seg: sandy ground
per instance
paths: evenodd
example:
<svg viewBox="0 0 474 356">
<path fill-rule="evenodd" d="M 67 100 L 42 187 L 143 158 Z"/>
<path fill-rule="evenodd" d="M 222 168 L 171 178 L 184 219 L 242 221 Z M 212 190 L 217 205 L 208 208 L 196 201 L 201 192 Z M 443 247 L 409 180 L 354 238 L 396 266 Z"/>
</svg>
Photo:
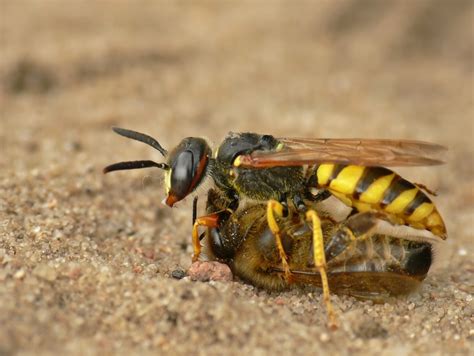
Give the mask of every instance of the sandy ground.
<svg viewBox="0 0 474 356">
<path fill-rule="evenodd" d="M 474 349 L 473 176 L 473 6 L 471 1 L 343 1 L 230 3 L 217 1 L 164 3 L 143 1 L 115 2 L 10 1 L 0 0 L 0 147 L 0 354 L 128 354 L 132 353 L 195 354 L 341 354 L 388 355 L 421 354 L 472 354 Z M 186 270 L 190 264 L 191 213 L 189 200 L 173 210 L 159 204 L 164 196 L 160 171 L 125 172 L 103 177 L 101 170 L 106 164 L 127 159 L 160 159 L 156 151 L 113 134 L 110 129 L 114 124 L 155 135 L 168 149 L 185 136 L 204 136 L 217 143 L 229 131 L 253 131 L 292 136 L 413 138 L 434 141 L 450 147 L 447 166 L 403 170 L 405 176 L 439 191 L 435 200 L 448 225 L 449 238 L 438 250 L 438 260 L 418 294 L 378 305 L 344 296 L 332 297 L 342 325 L 336 333 L 327 330 L 319 291 L 308 289 L 272 294 L 237 281 L 201 283 L 170 276 L 175 269 Z"/>
</svg>

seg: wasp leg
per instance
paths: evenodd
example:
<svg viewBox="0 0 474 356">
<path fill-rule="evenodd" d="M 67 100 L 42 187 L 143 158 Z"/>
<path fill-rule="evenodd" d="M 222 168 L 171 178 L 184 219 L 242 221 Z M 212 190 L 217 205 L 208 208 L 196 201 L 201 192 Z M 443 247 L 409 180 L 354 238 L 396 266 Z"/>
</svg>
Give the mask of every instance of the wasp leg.
<svg viewBox="0 0 474 356">
<path fill-rule="evenodd" d="M 372 232 L 377 223 L 377 219 L 381 217 L 380 213 L 368 212 L 364 212 L 351 216 L 348 220 L 347 224 L 336 231 L 328 240 L 325 247 L 325 256 L 328 261 L 338 256 L 342 253 L 355 241 L 362 241 L 372 236 Z"/>
<path fill-rule="evenodd" d="M 289 213 L 288 206 L 287 196 L 285 193 L 281 193 L 279 198 L 278 201 L 281 204 L 282 208 L 282 215 L 279 216 L 283 217 L 287 217 Z"/>
<path fill-rule="evenodd" d="M 198 196 L 197 196 L 193 199 L 192 216 L 192 224 L 193 226 L 195 222 L 197 217 L 197 212 Z"/>
<path fill-rule="evenodd" d="M 326 270 L 326 261 L 325 257 L 323 236 L 320 219 L 315 210 L 308 210 L 306 214 L 306 219 L 312 224 L 313 236 L 313 253 L 315 266 L 319 271 L 321 279 L 323 292 L 323 296 L 328 316 L 328 321 L 330 328 L 335 329 L 337 328 L 337 322 L 331 301 L 328 280 Z"/>
<path fill-rule="evenodd" d="M 289 282 L 291 281 L 291 272 L 289 266 L 288 261 L 282 242 L 280 231 L 278 224 L 275 218 L 275 215 L 282 217 L 284 214 L 284 206 L 279 202 L 275 200 L 269 200 L 267 204 L 267 217 L 268 225 L 273 235 L 274 235 L 277 247 L 281 260 L 284 272 L 285 279 Z"/>
<path fill-rule="evenodd" d="M 295 194 L 293 198 L 293 202 L 294 206 L 298 209 L 299 212 L 303 212 L 303 213 L 307 211 L 307 206 L 304 201 L 302 197 L 298 194 Z"/>
<path fill-rule="evenodd" d="M 194 262 L 198 260 L 200 255 L 201 249 L 199 230 L 199 226 L 204 226 L 210 228 L 214 228 L 218 226 L 219 216 L 216 212 L 212 214 L 203 216 L 198 218 L 194 221 L 192 233 L 193 254 L 192 261 Z"/>
</svg>

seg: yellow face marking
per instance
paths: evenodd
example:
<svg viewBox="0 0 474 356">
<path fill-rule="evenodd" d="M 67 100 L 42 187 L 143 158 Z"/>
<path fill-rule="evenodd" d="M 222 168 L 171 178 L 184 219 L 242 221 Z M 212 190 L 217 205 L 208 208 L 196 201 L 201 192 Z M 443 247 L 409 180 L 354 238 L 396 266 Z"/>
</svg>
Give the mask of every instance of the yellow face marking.
<svg viewBox="0 0 474 356">
<path fill-rule="evenodd" d="M 166 194 L 170 194 L 169 193 L 171 186 L 171 177 L 172 169 L 168 169 L 170 170 L 166 170 L 164 174 L 164 180 L 165 184 Z"/>
<path fill-rule="evenodd" d="M 415 209 L 415 210 L 412 214 L 408 219 L 410 222 L 413 221 L 420 221 L 427 217 L 431 214 L 434 209 L 434 204 L 425 202 Z"/>
<path fill-rule="evenodd" d="M 241 164 L 241 156 L 239 155 L 234 161 L 233 163 L 234 167 L 239 167 Z"/>
<path fill-rule="evenodd" d="M 334 168 L 334 164 L 322 164 L 318 167 L 317 171 L 318 185 L 321 186 L 326 186 L 328 182 L 332 172 Z"/>
<path fill-rule="evenodd" d="M 402 193 L 391 203 L 384 209 L 387 212 L 395 214 L 402 214 L 405 209 L 408 205 L 415 197 L 418 191 L 419 191 L 418 187 L 413 189 L 407 190 Z"/>
<path fill-rule="evenodd" d="M 372 204 L 376 204 L 380 203 L 383 199 L 384 194 L 390 185 L 390 184 L 395 176 L 395 174 L 391 174 L 386 176 L 385 176 L 378 179 L 368 187 L 368 189 L 360 195 L 359 200 L 363 202 Z"/>
<path fill-rule="evenodd" d="M 362 175 L 366 167 L 360 166 L 350 165 L 346 167 L 338 174 L 336 178 L 331 181 L 329 188 L 332 190 L 348 195 L 352 195 L 358 182 Z"/>
</svg>

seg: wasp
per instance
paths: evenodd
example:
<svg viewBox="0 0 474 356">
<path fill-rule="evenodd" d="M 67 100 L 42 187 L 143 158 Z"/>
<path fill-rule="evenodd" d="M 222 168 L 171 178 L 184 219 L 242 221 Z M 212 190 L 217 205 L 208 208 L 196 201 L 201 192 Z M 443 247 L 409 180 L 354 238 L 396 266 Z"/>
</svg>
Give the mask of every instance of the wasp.
<svg viewBox="0 0 474 356">
<path fill-rule="evenodd" d="M 420 141 L 379 139 L 328 139 L 282 138 L 254 133 L 229 133 L 214 153 L 205 139 L 194 137 L 186 137 L 169 153 L 153 137 L 135 131 L 119 128 L 112 128 L 117 134 L 148 144 L 159 151 L 167 160 L 163 163 L 147 160 L 121 162 L 104 167 L 104 173 L 118 170 L 157 167 L 165 171 L 166 204 L 171 207 L 195 191 L 207 176 L 211 177 L 227 203 L 227 210 L 236 211 L 242 198 L 264 202 L 267 206 L 267 219 L 276 236 L 277 244 L 288 278 L 291 274 L 279 234 L 276 219 L 287 214 L 289 202 L 302 211 L 308 210 L 306 201 L 318 202 L 332 195 L 353 209 L 353 214 L 368 212 L 377 213 L 379 218 L 398 225 L 407 225 L 417 229 L 428 230 L 437 238 L 446 239 L 447 235 L 445 224 L 437 208 L 428 195 L 433 193 L 423 185 L 410 182 L 386 167 L 403 166 L 435 165 L 443 163 L 438 157 L 447 149 L 439 145 Z M 198 226 L 213 227 L 218 226 L 219 214 L 210 214 L 194 219 L 193 236 L 194 260 L 198 260 L 200 249 Z"/>
<path fill-rule="evenodd" d="M 330 298 L 329 290 L 359 298 L 382 301 L 392 296 L 405 295 L 415 290 L 427 275 L 433 259 L 432 244 L 421 237 L 402 235 L 396 237 L 394 231 L 383 230 L 383 220 L 379 220 L 379 214 L 375 212 L 361 212 L 337 222 L 328 214 L 318 210 L 318 204 L 306 201 L 306 213 L 290 204 L 287 215 L 277 217 L 278 232 L 267 219 L 267 205 L 259 202 L 250 203 L 232 213 L 226 208 L 217 191 L 210 190 L 208 194 L 207 212 L 221 215 L 217 227 L 208 228 L 205 234 L 205 254 L 207 258 L 228 264 L 234 275 L 251 284 L 267 290 L 283 290 L 295 285 L 314 285 L 322 288 L 330 328 L 337 328 L 337 322 Z M 286 278 L 282 257 L 279 250 L 276 233 L 279 234 L 291 274 L 291 279 Z"/>
</svg>

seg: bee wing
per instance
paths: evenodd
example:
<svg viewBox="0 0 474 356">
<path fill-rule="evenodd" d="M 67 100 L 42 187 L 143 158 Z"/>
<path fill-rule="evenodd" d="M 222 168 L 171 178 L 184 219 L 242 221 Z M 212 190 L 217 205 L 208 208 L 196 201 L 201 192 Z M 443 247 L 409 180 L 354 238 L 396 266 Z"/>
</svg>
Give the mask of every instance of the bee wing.
<svg viewBox="0 0 474 356">
<path fill-rule="evenodd" d="M 281 166 L 293 166 L 323 163 L 353 164 L 367 166 L 426 166 L 444 164 L 440 157 L 447 149 L 443 146 L 437 144 L 420 141 L 410 140 L 370 139 L 322 139 L 300 138 L 277 138 L 284 145 L 283 149 L 276 151 L 257 151 L 240 157 L 240 166 L 259 168 Z"/>
<path fill-rule="evenodd" d="M 349 295 L 363 299 L 370 299 L 382 301 L 392 296 L 409 294 L 415 290 L 420 284 L 424 276 L 417 277 L 389 271 L 373 272 L 334 272 L 328 271 L 328 277 L 329 287 L 332 292 Z M 320 275 L 317 271 L 311 270 L 302 271 L 292 270 L 292 279 L 294 283 L 314 285 L 318 287 L 322 287 Z M 280 271 L 281 275 L 283 275 L 283 271 Z"/>
</svg>

